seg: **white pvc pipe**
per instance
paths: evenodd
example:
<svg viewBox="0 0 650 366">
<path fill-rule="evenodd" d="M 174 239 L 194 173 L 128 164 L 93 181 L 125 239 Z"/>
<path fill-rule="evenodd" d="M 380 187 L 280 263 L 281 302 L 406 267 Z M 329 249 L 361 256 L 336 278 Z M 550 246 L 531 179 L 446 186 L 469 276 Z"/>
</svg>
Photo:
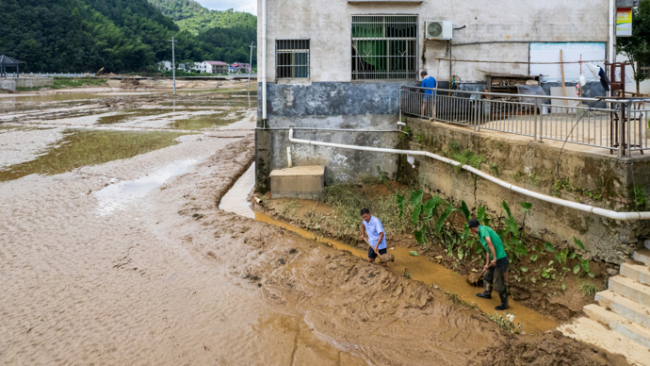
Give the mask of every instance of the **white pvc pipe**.
<svg viewBox="0 0 650 366">
<path fill-rule="evenodd" d="M 618 212 L 569 201 L 535 192 L 522 188 L 496 178 L 479 170 L 467 165 L 462 165 L 458 162 L 435 154 L 423 151 L 402 150 L 351 145 L 331 143 L 309 140 L 297 139 L 293 138 L 293 129 L 289 130 L 289 141 L 293 143 L 308 144 L 308 145 L 332 147 L 346 149 L 384 153 L 424 156 L 455 166 L 459 166 L 463 169 L 494 183 L 502 187 L 529 197 L 531 197 L 554 204 L 582 211 L 617 220 L 646 220 L 650 219 L 650 212 Z"/>
<path fill-rule="evenodd" d="M 262 118 L 266 123 L 267 117 L 267 0 L 262 0 Z"/>
</svg>

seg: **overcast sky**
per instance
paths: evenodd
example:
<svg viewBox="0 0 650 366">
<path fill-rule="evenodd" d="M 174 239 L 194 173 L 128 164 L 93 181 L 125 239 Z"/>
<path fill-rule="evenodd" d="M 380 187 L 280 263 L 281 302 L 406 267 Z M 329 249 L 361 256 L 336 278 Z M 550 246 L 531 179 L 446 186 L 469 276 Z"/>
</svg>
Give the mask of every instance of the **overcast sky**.
<svg viewBox="0 0 650 366">
<path fill-rule="evenodd" d="M 257 15 L 257 0 L 194 0 L 196 1 L 206 8 L 212 10 L 221 10 L 234 9 L 238 11 L 245 11 Z"/>
</svg>

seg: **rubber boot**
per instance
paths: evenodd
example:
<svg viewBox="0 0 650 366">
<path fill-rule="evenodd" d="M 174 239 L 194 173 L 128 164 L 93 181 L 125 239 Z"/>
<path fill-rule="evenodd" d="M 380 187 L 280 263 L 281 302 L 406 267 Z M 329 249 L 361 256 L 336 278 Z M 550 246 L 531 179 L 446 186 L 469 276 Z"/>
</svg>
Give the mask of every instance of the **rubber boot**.
<svg viewBox="0 0 650 366">
<path fill-rule="evenodd" d="M 477 297 L 488 299 L 491 299 L 492 288 L 492 284 L 490 284 L 484 281 L 484 292 L 482 293 L 476 294 Z"/>
<path fill-rule="evenodd" d="M 495 307 L 495 309 L 501 311 L 505 310 L 509 308 L 508 301 L 508 297 L 507 292 L 502 293 L 504 294 L 499 293 L 499 297 L 501 300 L 501 305 Z"/>
</svg>

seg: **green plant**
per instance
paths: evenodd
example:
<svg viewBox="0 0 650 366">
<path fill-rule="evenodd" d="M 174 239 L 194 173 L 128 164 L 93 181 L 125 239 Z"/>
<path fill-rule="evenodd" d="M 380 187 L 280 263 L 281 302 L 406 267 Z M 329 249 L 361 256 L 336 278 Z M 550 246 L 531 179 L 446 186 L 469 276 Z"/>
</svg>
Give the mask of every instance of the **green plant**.
<svg viewBox="0 0 650 366">
<path fill-rule="evenodd" d="M 583 281 L 580 286 L 579 290 L 583 297 L 588 297 L 590 298 L 595 296 L 595 295 L 598 291 L 598 287 L 594 284 L 590 282 Z"/>
<path fill-rule="evenodd" d="M 495 312 L 494 314 L 489 313 L 485 315 L 500 327 L 505 330 L 511 333 L 515 333 L 524 334 L 524 330 L 523 326 L 520 322 L 516 326 L 509 318 L 515 319 L 513 315 L 507 312 L 505 317 Z"/>
<path fill-rule="evenodd" d="M 496 175 L 500 174 L 499 173 L 499 168 L 497 164 L 492 163 L 488 163 L 490 170 Z"/>
<path fill-rule="evenodd" d="M 646 208 L 648 204 L 649 198 L 648 200 L 648 195 L 645 190 L 643 186 L 634 184 L 632 190 L 633 201 L 634 205 L 637 210 L 641 210 Z"/>
<path fill-rule="evenodd" d="M 418 143 L 422 143 L 424 141 L 425 137 L 423 134 L 418 134 L 417 133 L 416 138 L 418 142 Z"/>
<path fill-rule="evenodd" d="M 573 191 L 573 188 L 571 183 L 569 179 L 567 178 L 563 178 L 555 181 L 552 187 L 552 195 L 556 197 L 560 197 L 561 195 L 561 191 L 564 190 L 569 192 Z"/>
<path fill-rule="evenodd" d="M 399 134 L 399 137 L 401 141 L 404 141 L 411 137 L 412 131 L 410 127 L 408 126 L 404 126 L 403 130 L 402 128 L 403 133 Z"/>
<path fill-rule="evenodd" d="M 382 171 L 380 166 L 378 165 L 377 164 L 376 168 L 382 182 L 386 187 L 390 188 L 390 183 L 387 177 L 387 174 Z"/>
</svg>

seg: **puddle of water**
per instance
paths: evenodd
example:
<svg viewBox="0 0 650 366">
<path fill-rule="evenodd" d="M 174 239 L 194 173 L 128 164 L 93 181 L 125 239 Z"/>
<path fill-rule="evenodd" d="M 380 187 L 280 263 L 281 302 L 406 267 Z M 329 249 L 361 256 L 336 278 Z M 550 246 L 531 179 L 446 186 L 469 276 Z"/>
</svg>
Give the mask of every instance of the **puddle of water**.
<svg viewBox="0 0 650 366">
<path fill-rule="evenodd" d="M 504 316 L 504 312 L 498 312 L 494 309 L 500 302 L 495 292 L 492 300 L 482 299 L 474 296 L 483 289 L 468 284 L 465 276 L 461 276 L 439 264 L 430 261 L 423 256 L 416 257 L 409 255 L 409 248 L 396 247 L 388 252 L 395 256 L 395 262 L 388 265 L 389 270 L 398 276 L 403 276 L 405 272 L 410 272 L 410 278 L 428 284 L 436 284 L 442 290 L 455 294 L 461 299 L 469 303 L 474 302 L 482 312 L 494 314 L 499 313 Z M 521 322 L 527 334 L 540 334 L 558 326 L 556 322 L 511 300 L 510 307 L 507 312 L 515 315 L 514 324 Z M 348 251 L 356 256 L 367 260 L 367 250 L 358 249 L 336 240 L 323 237 L 308 231 L 274 219 L 267 215 L 259 212 L 255 212 L 255 220 L 281 227 L 296 233 L 305 238 L 321 242 L 340 250 Z"/>
<path fill-rule="evenodd" d="M 220 204 L 219 209 L 237 214 L 249 218 L 255 218 L 255 213 L 252 209 L 250 204 L 246 199 L 254 187 L 255 183 L 255 164 L 253 163 L 249 169 L 239 178 L 235 184 L 223 197 Z M 245 199 L 241 200 L 243 196 Z"/>
<path fill-rule="evenodd" d="M 222 113 L 216 113 L 212 114 L 208 114 L 196 115 L 186 119 L 181 119 L 171 122 L 168 126 L 175 129 L 186 130 L 199 130 L 229 125 L 242 119 L 245 114 L 243 113 L 237 113 L 230 117 L 230 114 Z"/>
<path fill-rule="evenodd" d="M 139 179 L 128 181 L 123 181 L 116 184 L 110 185 L 95 193 L 99 203 L 99 214 L 102 216 L 110 214 L 119 209 L 124 207 L 137 200 L 143 198 L 155 188 L 160 186 L 171 177 L 177 176 L 186 173 L 197 161 L 193 159 L 178 161 L 158 169 Z"/>
<path fill-rule="evenodd" d="M 175 111 L 172 109 L 140 109 L 136 110 L 127 110 L 120 114 L 100 117 L 97 122 L 97 124 L 104 125 L 121 123 L 133 118 L 140 117 L 145 117 L 165 114 L 168 113 L 172 113 Z"/>
<path fill-rule="evenodd" d="M 84 166 L 102 164 L 113 160 L 124 159 L 177 144 L 176 139 L 185 134 L 181 133 L 158 131 L 79 131 L 69 130 L 64 132 L 64 137 L 59 141 L 50 145 L 44 153 L 33 160 L 12 165 L 0 170 L 0 182 L 17 179 L 32 174 L 46 174 L 51 175 L 63 173 Z"/>
</svg>

